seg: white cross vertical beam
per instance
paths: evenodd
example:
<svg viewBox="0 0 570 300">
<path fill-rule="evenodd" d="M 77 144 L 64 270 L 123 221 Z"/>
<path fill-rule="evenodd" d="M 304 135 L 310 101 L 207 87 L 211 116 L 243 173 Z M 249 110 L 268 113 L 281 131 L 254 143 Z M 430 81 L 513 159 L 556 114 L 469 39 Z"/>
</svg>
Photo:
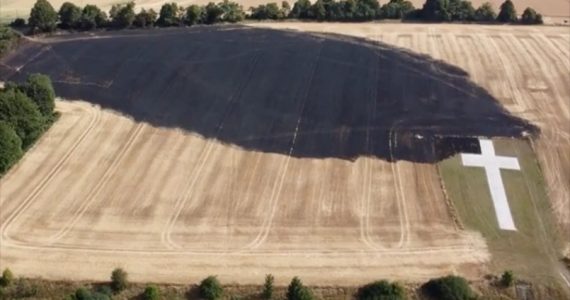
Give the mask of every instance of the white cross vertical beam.
<svg viewBox="0 0 570 300">
<path fill-rule="evenodd" d="M 464 166 L 483 167 L 485 171 L 491 196 L 499 225 L 502 230 L 516 230 L 509 206 L 500 171 L 502 169 L 521 170 L 517 158 L 513 157 L 496 156 L 493 144 L 491 140 L 486 140 L 479 140 L 481 148 L 481 154 L 461 154 L 462 160 Z"/>
</svg>

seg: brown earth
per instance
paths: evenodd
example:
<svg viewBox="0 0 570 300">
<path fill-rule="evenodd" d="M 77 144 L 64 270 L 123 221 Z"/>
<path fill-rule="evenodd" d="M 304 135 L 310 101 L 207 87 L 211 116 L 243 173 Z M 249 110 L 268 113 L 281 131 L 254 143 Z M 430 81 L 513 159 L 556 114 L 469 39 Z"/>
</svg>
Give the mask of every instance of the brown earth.
<svg viewBox="0 0 570 300">
<path fill-rule="evenodd" d="M 335 158 L 295 157 L 271 152 L 251 151 L 183 130 L 153 126 L 83 102 L 60 101 L 57 105 L 63 116 L 26 156 L 0 182 L 0 221 L 2 225 L 0 265 L 10 267 L 18 274 L 70 279 L 105 279 L 115 266 L 125 267 L 137 281 L 194 282 L 209 274 L 218 274 L 225 282 L 258 283 L 265 273 L 274 273 L 281 284 L 298 274 L 309 283 L 328 284 L 358 284 L 384 277 L 413 281 L 454 272 L 474 278 L 484 274 L 489 256 L 484 240 L 478 234 L 457 229 L 443 195 L 436 166 L 402 161 L 397 163 L 361 156 L 353 161 Z M 533 27 L 495 27 L 451 25 L 429 26 L 418 25 L 318 24 L 281 23 L 258 25 L 355 35 L 424 53 L 458 66 L 470 73 L 473 81 L 485 88 L 513 113 L 537 123 L 543 131 L 536 144 L 557 216 L 563 228 L 569 228 L 570 203 L 567 183 L 570 176 L 569 142 L 568 114 L 570 34 L 563 28 Z"/>
</svg>

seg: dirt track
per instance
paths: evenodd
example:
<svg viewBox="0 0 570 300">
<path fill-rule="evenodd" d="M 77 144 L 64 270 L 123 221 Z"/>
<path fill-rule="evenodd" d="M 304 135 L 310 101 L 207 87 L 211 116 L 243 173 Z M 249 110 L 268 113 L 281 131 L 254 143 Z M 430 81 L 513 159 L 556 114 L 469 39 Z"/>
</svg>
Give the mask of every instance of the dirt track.
<svg viewBox="0 0 570 300">
<path fill-rule="evenodd" d="M 244 283 L 259 283 L 265 273 L 274 273 L 282 284 L 294 275 L 299 275 L 309 283 L 328 284 L 354 284 L 385 277 L 396 279 L 417 280 L 456 271 L 468 276 L 480 276 L 484 271 L 488 253 L 480 235 L 457 230 L 445 202 L 435 166 L 408 162 L 389 163 L 384 160 L 360 156 L 353 161 L 336 158 L 297 157 L 274 152 L 247 151 L 231 143 L 221 143 L 194 133 L 141 123 L 85 102 L 58 102 L 62 117 L 21 163 L 2 179 L 0 194 L 2 233 L 0 264 L 10 266 L 17 274 L 38 275 L 54 278 L 105 279 L 114 266 L 124 266 L 136 280 L 185 282 L 198 280 L 208 274 L 219 274 L 222 280 Z M 486 88 L 512 112 L 536 122 L 544 132 L 536 145 L 542 163 L 560 167 L 544 170 L 561 223 L 570 204 L 567 193 L 555 180 L 569 180 L 570 162 L 562 150 L 569 149 L 567 122 L 568 75 L 569 35 L 563 28 L 508 27 L 446 26 L 385 25 L 275 24 L 280 27 L 303 26 L 303 30 L 344 32 L 427 53 L 461 67 L 470 73 L 472 80 Z M 521 72 L 521 66 L 532 65 L 537 58 L 545 65 L 536 73 Z M 548 156 L 548 146 L 559 150 L 560 156 Z M 548 106 L 535 106 L 546 98 L 552 99 Z M 546 76 L 546 70 L 555 71 L 558 76 Z M 505 49 L 514 56 L 496 54 Z M 462 33 L 468 27 L 472 34 Z"/>
</svg>

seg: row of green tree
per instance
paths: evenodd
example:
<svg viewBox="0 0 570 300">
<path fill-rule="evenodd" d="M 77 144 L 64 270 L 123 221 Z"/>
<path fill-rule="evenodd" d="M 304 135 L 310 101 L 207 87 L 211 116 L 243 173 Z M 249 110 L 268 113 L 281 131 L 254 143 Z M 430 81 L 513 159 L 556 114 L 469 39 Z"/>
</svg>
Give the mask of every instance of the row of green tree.
<svg viewBox="0 0 570 300">
<path fill-rule="evenodd" d="M 428 281 L 421 287 L 425 294 L 432 299 L 443 300 L 467 300 L 476 299 L 476 295 L 471 289 L 468 282 L 464 278 L 457 276 L 445 276 Z M 68 298 L 72 300 L 107 300 L 127 289 L 130 285 L 127 272 L 120 268 L 112 271 L 109 284 L 98 285 L 95 289 L 79 288 Z M 405 288 L 396 282 L 391 283 L 385 280 L 381 280 L 362 286 L 355 297 L 359 300 L 402 300 L 407 299 Z M 218 300 L 224 297 L 224 288 L 216 276 L 208 276 L 197 286 L 200 298 L 208 300 Z M 287 300 L 314 300 L 315 298 L 310 288 L 304 285 L 299 277 L 294 277 L 289 284 L 285 295 Z M 271 300 L 279 298 L 275 295 L 274 276 L 267 274 L 260 295 L 262 300 Z M 160 288 L 155 285 L 148 285 L 138 298 L 145 300 L 155 300 L 162 299 Z M 5 269 L 0 278 L 0 296 L 9 296 L 3 293 L 3 289 L 8 288 L 12 285 L 15 279 L 13 274 L 9 269 Z M 514 281 L 513 271 L 505 271 L 500 278 L 498 283 L 505 287 L 513 286 Z"/>
<path fill-rule="evenodd" d="M 18 161 L 23 154 L 40 136 L 53 122 L 55 118 L 54 109 L 54 103 L 55 93 L 50 78 L 44 75 L 34 74 L 29 76 L 25 82 L 21 84 L 7 83 L 4 88 L 0 89 L 0 175 L 5 173 L 10 167 Z"/>
<path fill-rule="evenodd" d="M 280 8 L 276 3 L 272 3 L 251 8 L 250 18 L 259 20 L 292 18 L 301 19 L 312 19 L 320 21 L 367 21 L 377 19 L 394 19 L 417 20 L 436 22 L 487 22 L 508 23 L 543 24 L 542 16 L 531 8 L 527 8 L 519 19 L 514 5 L 511 0 L 507 0 L 501 5 L 499 14 L 496 13 L 492 5 L 488 2 L 475 9 L 470 1 L 464 0 L 427 0 L 421 9 L 416 9 L 410 1 L 404 0 L 391 0 L 382 6 L 375 0 L 318 0 L 313 3 L 309 0 L 297 0 L 291 10 L 285 1 Z"/>
<path fill-rule="evenodd" d="M 484 3 L 476 10 L 468 0 L 427 0 L 421 9 L 416 9 L 409 0 L 392 0 L 381 6 L 377 0 L 317 0 L 313 3 L 309 0 L 297 0 L 292 9 L 286 0 L 280 6 L 276 3 L 272 3 L 251 7 L 248 15 L 238 3 L 226 0 L 217 4 L 212 2 L 204 6 L 192 5 L 185 8 L 178 5 L 174 2 L 164 4 L 158 13 L 151 9 L 147 10 L 143 9 L 136 13 L 134 2 L 113 5 L 108 15 L 95 5 L 87 5 L 82 8 L 70 2 L 65 2 L 57 12 L 47 0 L 37 0 L 31 11 L 28 24 L 33 33 L 54 31 L 58 26 L 63 29 L 88 30 L 99 28 L 115 28 L 192 25 L 199 24 L 211 24 L 223 22 L 236 23 L 248 18 L 259 20 L 271 19 L 276 20 L 289 18 L 325 21 L 366 21 L 378 19 L 396 19 L 421 20 L 435 22 L 488 22 L 534 24 L 543 24 L 542 16 L 531 8 L 525 9 L 520 20 L 512 0 L 506 0 L 501 6 L 498 15 L 490 3 Z M 19 18 L 13 22 L 13 26 L 26 26 L 25 20 Z"/>
<path fill-rule="evenodd" d="M 86 30 L 91 30 L 99 28 L 112 28 L 119 29 L 132 27 L 173 26 L 204 24 L 211 24 L 223 22 L 234 23 L 244 20 L 245 16 L 242 6 L 235 2 L 225 0 L 217 4 L 212 2 L 204 6 L 194 5 L 185 8 L 178 6 L 175 2 L 164 4 L 158 14 L 153 10 L 141 9 L 137 14 L 134 2 L 113 5 L 108 14 L 103 11 L 95 5 L 87 5 L 82 8 L 70 2 L 64 2 L 57 12 L 47 0 L 37 0 L 31 11 L 28 23 L 22 19 L 17 19 L 11 24 L 16 27 L 22 27 L 28 25 L 32 33 L 47 32 L 55 31 L 58 27 L 63 29 Z"/>
</svg>

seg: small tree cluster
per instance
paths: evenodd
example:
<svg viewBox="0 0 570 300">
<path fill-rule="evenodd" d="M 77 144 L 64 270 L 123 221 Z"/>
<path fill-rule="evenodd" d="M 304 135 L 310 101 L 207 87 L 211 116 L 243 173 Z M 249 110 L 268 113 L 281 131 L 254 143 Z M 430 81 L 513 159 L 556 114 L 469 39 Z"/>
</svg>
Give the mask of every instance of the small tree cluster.
<svg viewBox="0 0 570 300">
<path fill-rule="evenodd" d="M 380 9 L 380 17 L 386 19 L 404 19 L 416 10 L 413 5 L 410 1 L 404 0 L 390 0 L 389 2 L 383 5 Z"/>
<path fill-rule="evenodd" d="M 0 287 L 6 287 L 12 284 L 14 280 L 14 276 L 10 269 L 6 268 L 3 272 L 1 277 L 0 278 Z"/>
<path fill-rule="evenodd" d="M 112 271 L 111 278 L 111 287 L 113 291 L 117 293 L 122 291 L 127 288 L 128 284 L 128 274 L 124 270 L 120 268 L 117 268 Z"/>
<path fill-rule="evenodd" d="M 159 300 L 160 298 L 160 292 L 159 288 L 153 285 L 151 285 L 146 287 L 142 295 L 142 299 L 145 300 Z"/>
<path fill-rule="evenodd" d="M 382 281 L 377 281 L 364 286 L 359 290 L 358 295 L 358 300 L 401 300 L 406 299 L 405 292 L 404 288 L 400 285 L 396 283 L 391 283 L 385 280 L 380 280 Z"/>
<path fill-rule="evenodd" d="M 209 276 L 203 280 L 202 281 L 199 286 L 199 292 L 201 297 L 207 300 L 216 300 L 220 299 L 223 293 L 223 288 L 218 280 L 215 276 Z"/>
<path fill-rule="evenodd" d="M 249 18 L 259 20 L 264 20 L 269 19 L 274 20 L 278 20 L 287 18 L 287 17 L 290 12 L 290 7 L 287 1 L 283 1 L 280 8 L 276 2 L 274 2 L 263 5 L 263 4 L 256 7 L 250 7 L 250 13 Z"/>
<path fill-rule="evenodd" d="M 107 290 L 101 289 L 97 291 L 93 291 L 86 288 L 80 288 L 76 290 L 74 294 L 72 294 L 70 298 L 73 300 L 110 300 L 112 297 L 111 292 Z"/>
<path fill-rule="evenodd" d="M 513 284 L 515 279 L 513 271 L 507 270 L 501 275 L 500 282 L 504 287 L 509 287 Z"/>
<path fill-rule="evenodd" d="M 524 10 L 524 11 L 521 17 L 521 23 L 526 25 L 530 25 L 543 24 L 543 19 L 542 15 L 538 13 L 533 9 L 529 7 Z"/>
<path fill-rule="evenodd" d="M 273 282 L 274 284 L 274 279 L 273 275 L 269 274 L 267 276 L 266 274 L 265 281 L 263 286 L 263 290 L 261 295 L 264 300 L 271 300 L 273 296 L 274 289 Z"/>
<path fill-rule="evenodd" d="M 467 281 L 463 278 L 458 276 L 453 276 L 448 276 L 430 280 L 425 284 L 423 286 L 425 293 L 434 299 L 441 300 L 473 300 L 477 298 L 471 289 Z"/>
<path fill-rule="evenodd" d="M 309 288 L 305 287 L 302 282 L 298 277 L 294 277 L 288 287 L 286 295 L 287 300 L 313 300 L 314 298 L 313 294 L 312 293 Z"/>
<path fill-rule="evenodd" d="M 7 83 L 4 89 L 0 90 L 0 174 L 6 172 L 22 155 L 24 151 L 30 147 L 53 120 L 54 118 L 55 95 L 51 81 L 48 76 L 37 74 L 31 74 L 23 84 L 19 85 L 12 83 Z"/>
</svg>

